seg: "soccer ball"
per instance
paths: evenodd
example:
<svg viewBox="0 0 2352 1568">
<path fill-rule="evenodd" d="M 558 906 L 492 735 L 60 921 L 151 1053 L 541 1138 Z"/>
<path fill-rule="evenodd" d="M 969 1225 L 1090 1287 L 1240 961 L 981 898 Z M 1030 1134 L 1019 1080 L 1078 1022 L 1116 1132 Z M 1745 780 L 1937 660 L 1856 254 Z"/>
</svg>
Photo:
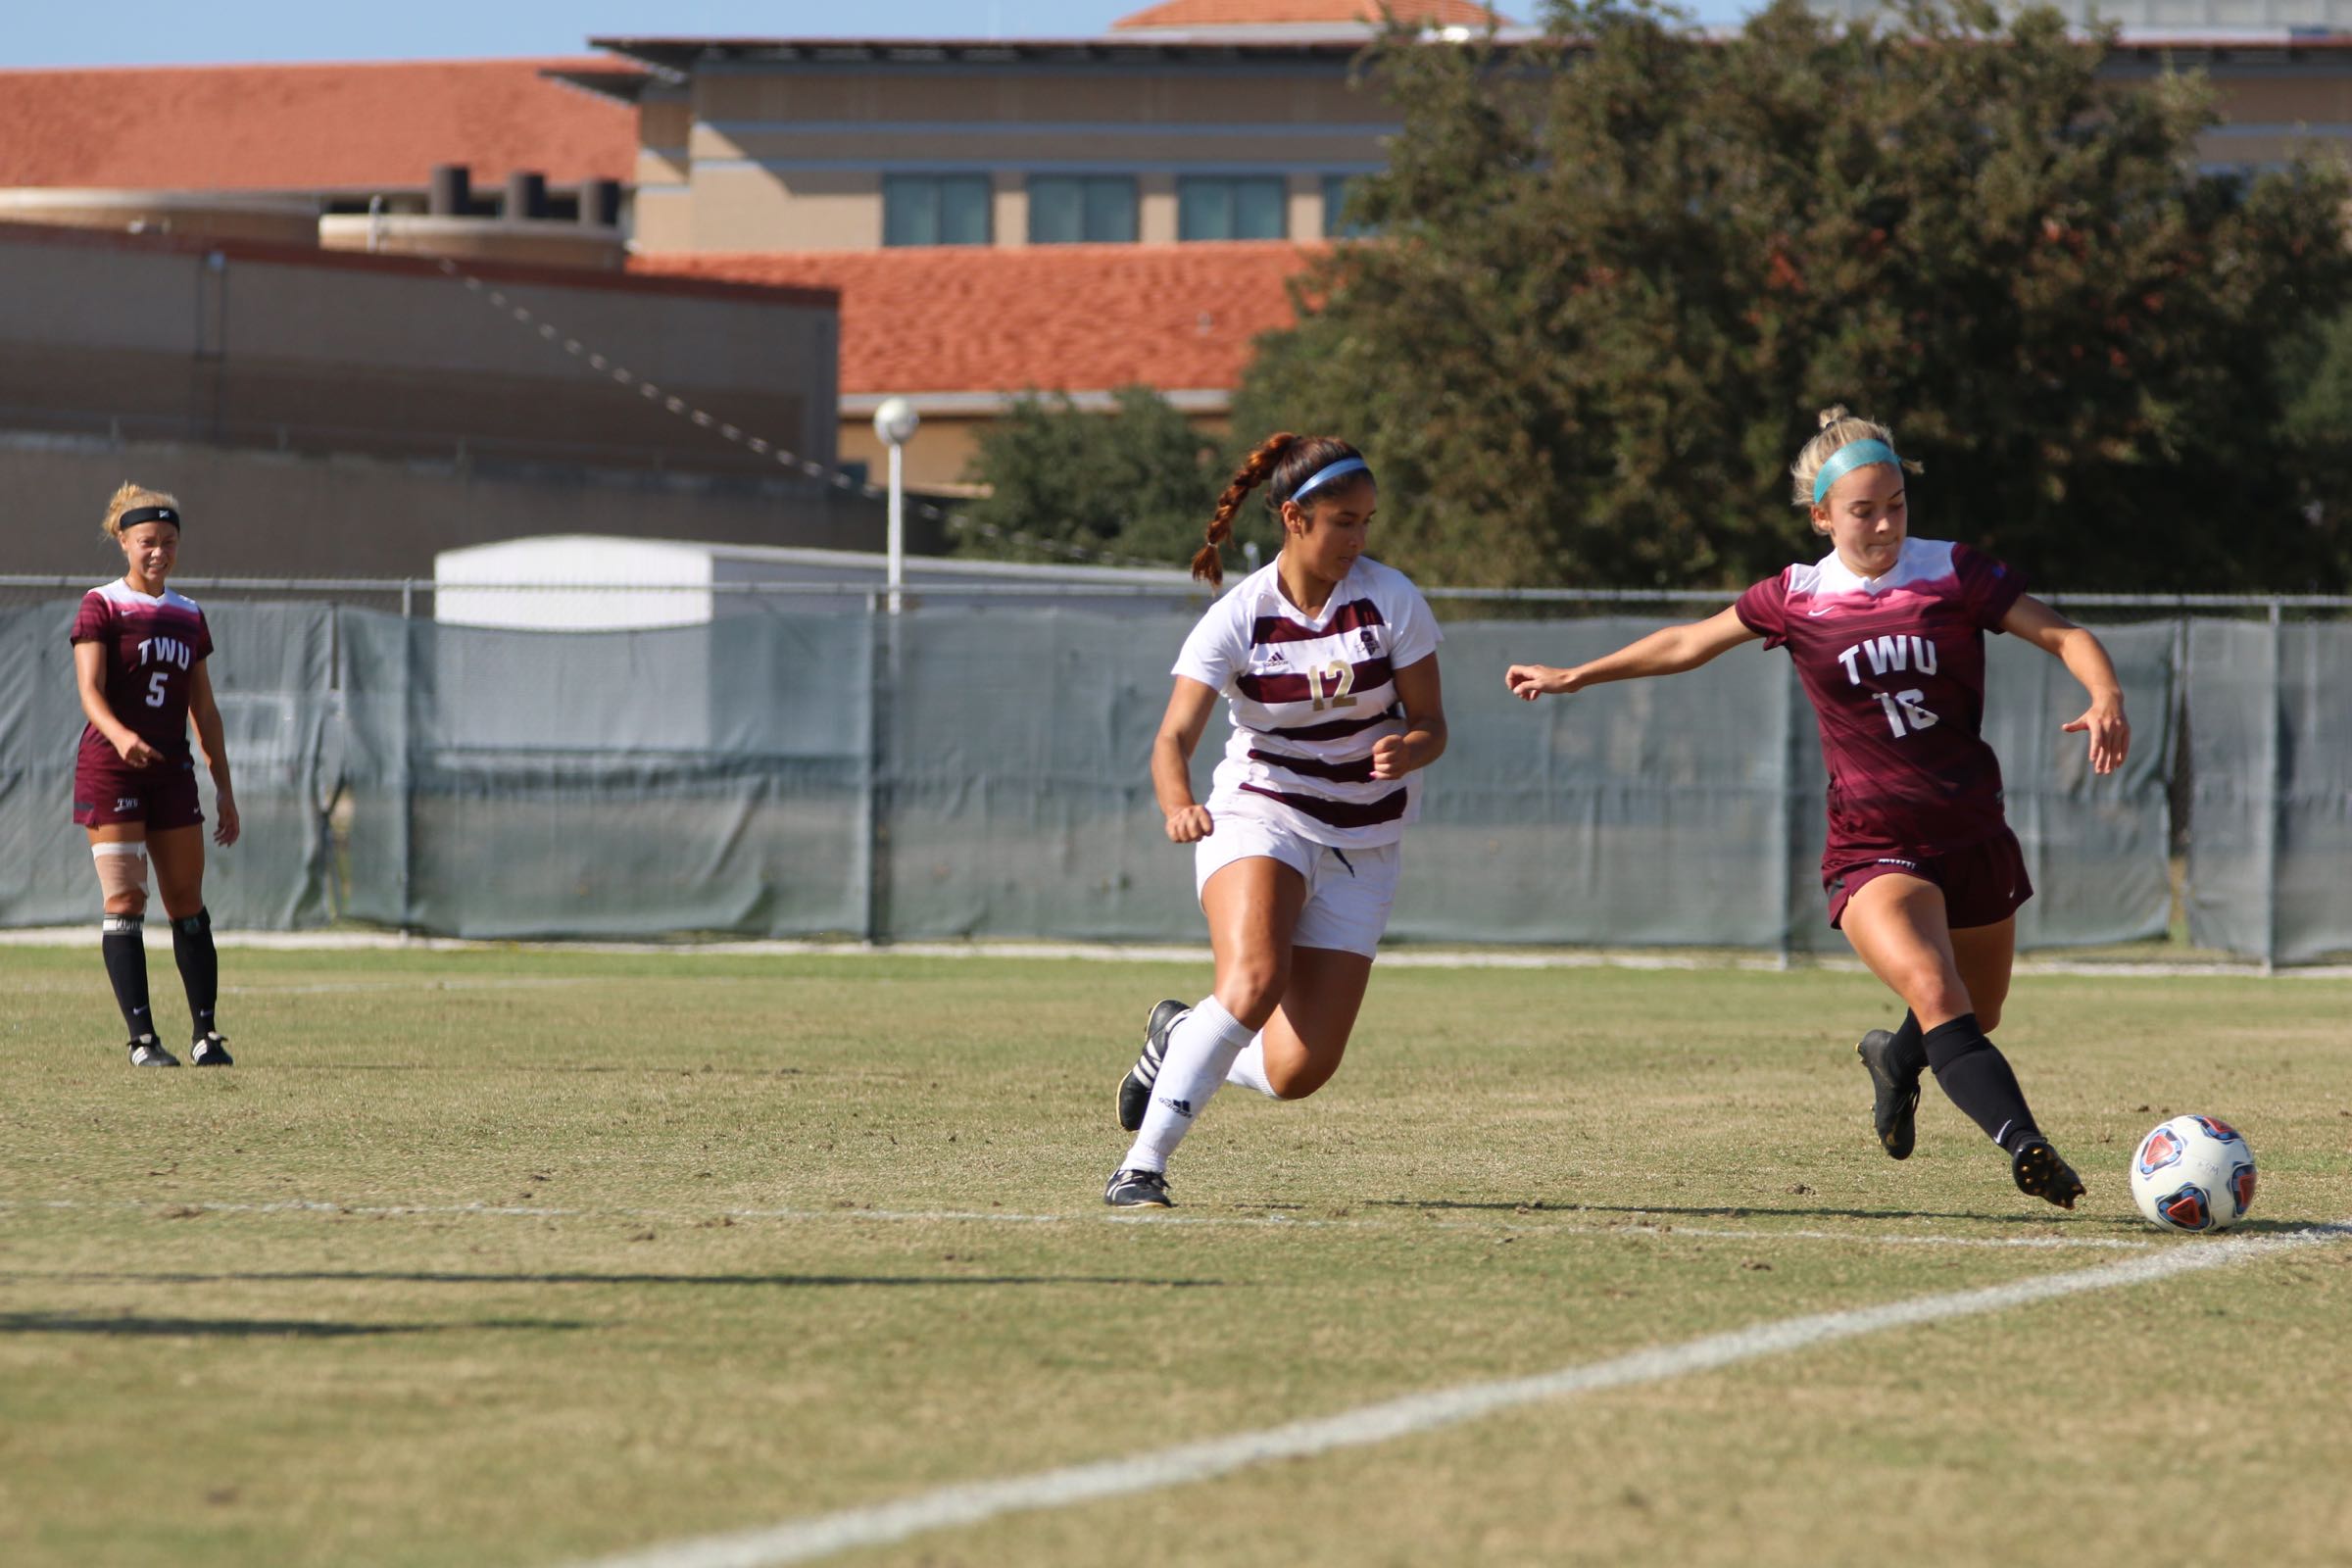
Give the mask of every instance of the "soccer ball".
<svg viewBox="0 0 2352 1568">
<path fill-rule="evenodd" d="M 2226 1230 L 2246 1214 L 2255 1195 L 2257 1176 L 2255 1158 L 2244 1137 L 2229 1124 L 2213 1117 L 2192 1114 L 2174 1117 L 2151 1130 L 2137 1147 L 2131 1171 L 2132 1192 L 2140 1210 L 2149 1221 L 2167 1230 L 2204 1233 Z"/>
</svg>

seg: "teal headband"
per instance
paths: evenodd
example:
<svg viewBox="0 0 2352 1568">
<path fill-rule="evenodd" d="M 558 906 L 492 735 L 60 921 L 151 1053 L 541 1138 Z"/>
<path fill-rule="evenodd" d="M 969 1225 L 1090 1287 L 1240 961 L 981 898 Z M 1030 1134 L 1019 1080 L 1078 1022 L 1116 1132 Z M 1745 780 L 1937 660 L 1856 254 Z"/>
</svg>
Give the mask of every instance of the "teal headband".
<svg viewBox="0 0 2352 1568">
<path fill-rule="evenodd" d="M 1836 481 L 1857 467 L 1881 464 L 1892 465 L 1900 467 L 1901 460 L 1888 443 L 1874 438 L 1852 442 L 1838 449 L 1823 466 L 1814 481 L 1813 503 L 1820 506 Z"/>
</svg>

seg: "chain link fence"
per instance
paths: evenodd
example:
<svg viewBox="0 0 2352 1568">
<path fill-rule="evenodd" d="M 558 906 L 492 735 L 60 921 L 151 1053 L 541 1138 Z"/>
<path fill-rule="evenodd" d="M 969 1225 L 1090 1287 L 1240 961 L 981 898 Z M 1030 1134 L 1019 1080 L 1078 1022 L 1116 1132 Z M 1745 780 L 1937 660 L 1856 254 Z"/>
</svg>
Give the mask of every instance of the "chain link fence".
<svg viewBox="0 0 2352 1568">
<path fill-rule="evenodd" d="M 800 582 L 718 584 L 707 622 L 635 632 L 531 631 L 440 621 L 431 581 L 190 579 L 177 584 L 206 606 L 219 649 L 213 662 L 247 835 L 214 859 L 207 894 L 222 925 L 282 929 L 350 922 L 466 937 L 814 936 L 1198 941 L 1188 853 L 1165 843 L 1147 771 L 1171 662 L 1200 596 L 1129 585 L 924 587 L 894 617 L 877 588 Z M 1723 593 L 1437 590 L 1452 743 L 1430 782 L 1392 933 L 1407 943 L 1734 947 L 1788 953 L 1833 948 L 1818 881 L 1824 784 L 1812 717 L 1785 657 L 1742 649 L 1675 680 L 1617 684 L 1532 708 L 1507 698 L 1499 676 L 1510 661 L 1574 662 L 1728 602 Z M 2278 965 L 2352 954 L 2352 711 L 2336 688 L 2352 662 L 2352 599 L 2077 595 L 2054 600 L 2101 631 L 2124 678 L 2136 733 L 2131 764 L 2100 779 L 2060 727 L 2082 697 L 2058 662 L 2007 638 L 1988 638 L 1987 727 L 2039 895 L 2020 914 L 2021 947 L 2050 949 L 2165 938 Z M 97 910 L 85 845 L 67 812 L 77 711 L 66 629 L 85 581 L 0 577 L 0 654 L 21 676 L 0 694 L 0 925 L 79 923 Z M 1222 733 L 1205 739 L 1194 772 L 1203 786 Z M 658 590 L 570 584 L 543 591 L 589 595 Z"/>
</svg>

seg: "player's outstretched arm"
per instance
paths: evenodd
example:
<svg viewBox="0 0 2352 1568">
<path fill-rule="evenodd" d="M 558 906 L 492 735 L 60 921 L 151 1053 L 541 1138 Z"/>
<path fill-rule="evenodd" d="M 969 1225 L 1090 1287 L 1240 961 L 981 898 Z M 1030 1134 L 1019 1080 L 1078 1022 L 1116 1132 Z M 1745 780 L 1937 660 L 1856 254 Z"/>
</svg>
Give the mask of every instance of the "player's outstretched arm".
<svg viewBox="0 0 2352 1568">
<path fill-rule="evenodd" d="M 1729 608 L 1707 619 L 1663 628 L 1597 660 L 1569 668 L 1536 664 L 1511 664 L 1506 671 L 1506 687 L 1516 696 L 1531 702 L 1545 694 L 1572 694 L 1589 686 L 1607 682 L 1679 673 L 1701 666 L 1731 648 L 1761 636 L 1741 622 L 1735 609 Z"/>
<path fill-rule="evenodd" d="M 1200 682 L 1180 675 L 1174 679 L 1170 701 L 1153 744 L 1152 769 L 1155 796 L 1165 817 L 1167 836 L 1175 843 L 1194 843 L 1214 831 L 1210 813 L 1195 799 L 1188 768 L 1218 697 L 1217 691 Z"/>
<path fill-rule="evenodd" d="M 2094 634 L 2029 595 L 2020 596 L 2000 623 L 2003 631 L 2029 642 L 2059 659 L 2087 692 L 2091 704 L 2080 716 L 2062 726 L 2062 732 L 2088 732 L 2088 760 L 2095 773 L 2110 774 L 2126 760 L 2130 746 L 2130 728 L 2121 686 L 2107 652 Z"/>
<path fill-rule="evenodd" d="M 1385 737 L 1375 744 L 1371 758 L 1374 780 L 1394 779 L 1434 762 L 1446 750 L 1448 734 L 1443 707 L 1442 687 L 1437 657 L 1434 653 L 1412 664 L 1395 671 L 1394 679 L 1407 728 L 1402 734 Z"/>
</svg>

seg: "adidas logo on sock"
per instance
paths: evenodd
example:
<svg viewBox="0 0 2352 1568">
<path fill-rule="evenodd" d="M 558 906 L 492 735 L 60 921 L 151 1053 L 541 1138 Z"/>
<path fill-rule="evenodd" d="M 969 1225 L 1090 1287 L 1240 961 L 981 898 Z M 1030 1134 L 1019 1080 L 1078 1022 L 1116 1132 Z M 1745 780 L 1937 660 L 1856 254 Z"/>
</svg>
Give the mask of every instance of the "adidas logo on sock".
<svg viewBox="0 0 2352 1568">
<path fill-rule="evenodd" d="M 1159 1102 L 1180 1115 L 1190 1119 L 1196 1115 L 1189 1100 L 1163 1099 Z"/>
</svg>

